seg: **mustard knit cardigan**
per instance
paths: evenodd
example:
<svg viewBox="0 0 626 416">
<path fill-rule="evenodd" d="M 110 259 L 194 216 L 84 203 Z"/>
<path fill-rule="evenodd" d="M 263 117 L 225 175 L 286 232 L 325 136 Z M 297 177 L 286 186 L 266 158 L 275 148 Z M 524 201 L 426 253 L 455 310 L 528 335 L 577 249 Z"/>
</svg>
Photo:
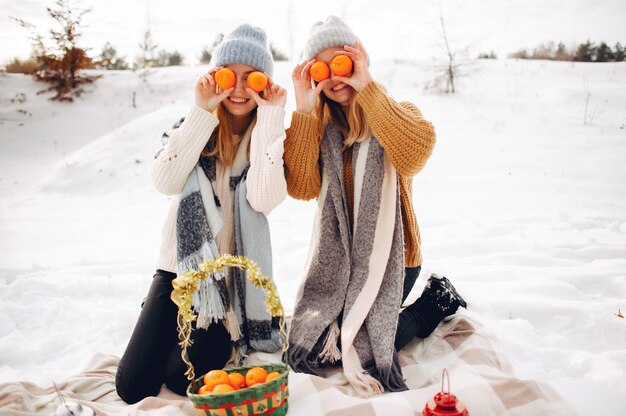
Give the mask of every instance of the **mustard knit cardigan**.
<svg viewBox="0 0 626 416">
<path fill-rule="evenodd" d="M 378 139 L 399 175 L 400 193 L 404 240 L 405 267 L 416 267 L 422 264 L 419 229 L 412 204 L 412 179 L 424 166 L 432 152 L 435 142 L 435 134 L 433 125 L 424 119 L 418 108 L 409 102 L 396 103 L 377 82 L 371 82 L 355 96 L 357 103 L 361 105 L 374 136 Z M 316 116 L 302 113 L 294 112 L 284 145 L 284 156 L 287 191 L 294 199 L 309 200 L 318 197 L 321 189 L 321 175 L 318 162 L 321 137 Z"/>
</svg>

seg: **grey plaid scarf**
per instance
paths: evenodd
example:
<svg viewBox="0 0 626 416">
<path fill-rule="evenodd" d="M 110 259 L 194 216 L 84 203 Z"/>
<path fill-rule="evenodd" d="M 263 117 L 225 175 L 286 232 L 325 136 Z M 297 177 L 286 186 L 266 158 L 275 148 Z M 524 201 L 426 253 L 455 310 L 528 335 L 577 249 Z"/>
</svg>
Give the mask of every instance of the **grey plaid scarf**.
<svg viewBox="0 0 626 416">
<path fill-rule="evenodd" d="M 202 281 L 194 295 L 193 304 L 194 310 L 198 315 L 197 326 L 204 329 L 214 322 L 222 321 L 230 334 L 234 344 L 232 361 L 237 365 L 243 364 L 249 348 L 265 352 L 276 352 L 282 345 L 279 335 L 278 321 L 270 316 L 265 307 L 265 293 L 253 285 L 247 278 L 245 272 L 238 269 L 231 269 L 231 279 L 226 279 L 225 272 L 215 274 Z M 189 176 L 182 191 L 176 219 L 176 227 L 178 274 L 182 276 L 187 270 L 197 270 L 202 261 L 220 256 L 215 237 L 223 226 L 219 200 L 214 194 L 212 182 L 216 180 L 216 157 L 201 157 Z M 246 256 L 258 264 L 262 273 L 272 279 L 272 257 L 269 225 L 265 215 L 252 209 L 246 197 L 246 182 L 248 166 L 233 166 L 230 179 L 230 187 L 233 197 L 235 228 L 235 254 Z M 251 128 L 249 129 L 237 152 L 247 152 Z"/>
<path fill-rule="evenodd" d="M 353 153 L 354 191 L 354 230 L 350 229 L 343 177 L 343 137 L 336 126 L 329 124 L 326 128 L 320 151 L 323 171 L 322 185 L 305 279 L 300 289 L 289 334 L 289 363 L 297 371 L 323 375 L 323 368 L 341 362 L 345 377 L 360 395 L 368 396 L 385 390 L 400 391 L 406 389 L 394 344 L 401 298 L 403 271 L 403 240 L 398 181 L 396 172 L 380 144 L 375 137 L 355 145 Z"/>
</svg>

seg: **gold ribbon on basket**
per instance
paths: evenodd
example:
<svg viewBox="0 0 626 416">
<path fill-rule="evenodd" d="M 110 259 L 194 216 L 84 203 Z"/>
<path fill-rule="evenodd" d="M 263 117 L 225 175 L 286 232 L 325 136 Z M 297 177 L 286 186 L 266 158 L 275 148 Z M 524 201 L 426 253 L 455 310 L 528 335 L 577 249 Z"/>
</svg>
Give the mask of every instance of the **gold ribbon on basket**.
<svg viewBox="0 0 626 416">
<path fill-rule="evenodd" d="M 246 272 L 248 278 L 256 287 L 264 290 L 266 294 L 265 305 L 269 314 L 274 317 L 280 317 L 279 325 L 281 338 L 283 339 L 283 353 L 288 348 L 283 306 L 280 301 L 275 284 L 269 278 L 262 274 L 259 267 L 255 262 L 244 256 L 237 256 L 226 254 L 214 259 L 202 261 L 198 270 L 190 270 L 172 281 L 174 289 L 170 297 L 178 307 L 177 326 L 181 349 L 181 359 L 189 366 L 185 374 L 190 381 L 195 378 L 193 365 L 188 358 L 187 349 L 192 343 L 191 336 L 193 322 L 197 319 L 197 315 L 193 312 L 192 305 L 193 293 L 198 289 L 198 282 L 205 279 L 212 274 L 219 272 L 225 267 L 236 267 Z"/>
</svg>

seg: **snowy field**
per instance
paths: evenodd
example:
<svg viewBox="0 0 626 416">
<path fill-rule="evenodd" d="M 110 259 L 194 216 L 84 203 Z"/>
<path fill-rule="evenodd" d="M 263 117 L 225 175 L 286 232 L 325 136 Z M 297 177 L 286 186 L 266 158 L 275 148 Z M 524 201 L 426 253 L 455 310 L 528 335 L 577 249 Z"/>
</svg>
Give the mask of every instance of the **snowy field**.
<svg viewBox="0 0 626 416">
<path fill-rule="evenodd" d="M 626 320 L 614 315 L 626 309 L 626 63 L 589 64 L 558 62 L 499 60 L 479 62 L 476 71 L 461 80 L 456 95 L 444 95 L 423 89 L 430 76 L 425 64 L 372 61 L 372 72 L 398 100 L 411 100 L 436 127 L 438 143 L 425 169 L 414 180 L 413 198 L 422 236 L 424 269 L 448 275 L 468 302 L 471 314 L 499 335 L 519 377 L 547 381 L 582 415 L 613 414 L 626 400 Z M 35 95 L 42 86 L 21 75 L 0 75 L 0 382 L 26 380 L 45 386 L 81 371 L 93 355 L 99 353 L 122 355 L 153 273 L 169 198 L 153 190 L 148 173 L 154 152 L 159 148 L 161 133 L 187 111 L 193 101 L 192 84 L 207 67 L 175 67 L 156 70 L 144 85 L 133 72 L 105 72 L 89 92 L 72 104 L 51 103 L 46 95 Z M 276 280 L 284 305 L 291 311 L 307 253 L 315 204 L 288 199 L 270 215 Z M 290 75 L 292 64 L 278 63 L 276 81 L 292 91 Z M 295 105 L 290 95 L 286 124 Z M 424 283 L 423 277 L 413 292 L 416 297 Z"/>
</svg>

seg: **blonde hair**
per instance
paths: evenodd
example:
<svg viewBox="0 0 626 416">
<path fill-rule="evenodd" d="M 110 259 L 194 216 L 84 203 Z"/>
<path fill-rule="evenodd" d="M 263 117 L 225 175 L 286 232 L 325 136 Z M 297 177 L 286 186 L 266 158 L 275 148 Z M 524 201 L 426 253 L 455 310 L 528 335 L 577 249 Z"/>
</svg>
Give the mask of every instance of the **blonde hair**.
<svg viewBox="0 0 626 416">
<path fill-rule="evenodd" d="M 344 148 L 350 147 L 355 143 L 359 143 L 372 136 L 371 128 L 366 118 L 362 107 L 356 101 L 356 93 L 351 97 L 347 108 L 345 108 L 339 104 L 329 99 L 322 92 L 319 97 L 316 109 L 316 113 L 318 120 L 318 130 L 323 137 L 323 130 L 328 122 L 334 123 L 340 130 L 344 137 Z"/>
<path fill-rule="evenodd" d="M 216 156 L 225 166 L 230 166 L 234 161 L 239 144 L 244 136 L 237 137 L 232 135 L 232 116 L 227 110 L 221 102 L 216 109 L 215 114 L 219 122 L 218 128 L 214 131 L 201 154 L 202 157 L 209 157 Z M 256 118 L 257 107 L 250 114 L 250 123 Z M 248 124 L 244 130 L 247 130 Z"/>
</svg>

